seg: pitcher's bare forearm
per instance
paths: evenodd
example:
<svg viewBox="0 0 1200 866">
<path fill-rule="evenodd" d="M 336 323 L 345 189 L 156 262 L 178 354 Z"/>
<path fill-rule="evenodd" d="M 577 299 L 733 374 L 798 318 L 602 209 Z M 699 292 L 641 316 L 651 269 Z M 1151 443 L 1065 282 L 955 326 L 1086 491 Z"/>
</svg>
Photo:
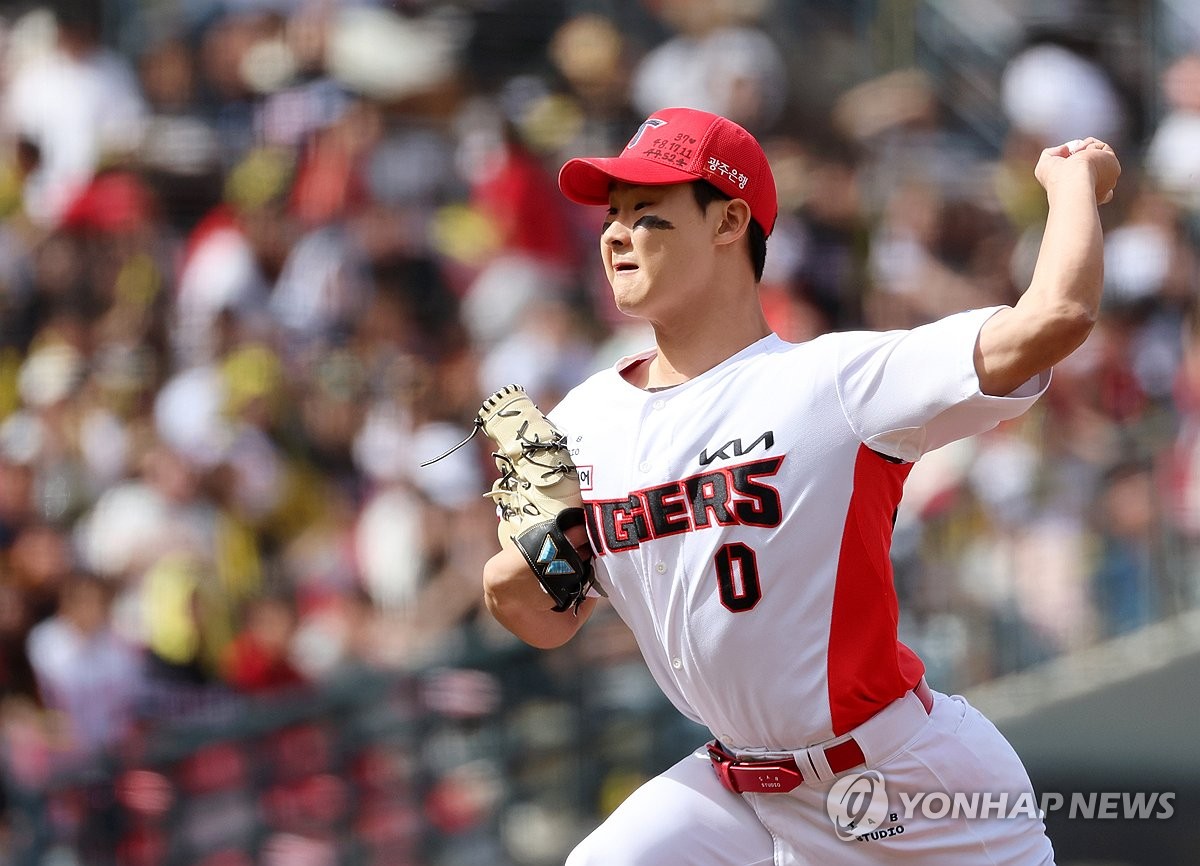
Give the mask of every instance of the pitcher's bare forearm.
<svg viewBox="0 0 1200 866">
<path fill-rule="evenodd" d="M 520 639 L 533 646 L 544 649 L 556 648 L 569 641 L 589 617 L 597 602 L 596 598 L 584 599 L 577 613 L 570 611 L 557 612 L 553 610 L 554 600 L 543 591 L 521 554 L 513 548 L 505 547 L 488 561 L 484 568 L 483 576 L 485 605 L 497 621 Z"/>
<path fill-rule="evenodd" d="M 1106 144 L 1089 138 L 1077 152 L 1068 152 L 1067 145 L 1044 152 L 1036 172 L 1046 191 L 1050 209 L 1031 285 L 1013 308 L 1000 311 L 982 327 L 974 359 L 982 392 L 999 396 L 1008 394 L 1030 378 L 1064 359 L 1086 339 L 1098 317 L 1103 287 L 1103 238 L 1098 206 L 1109 199 L 1121 169 L 1114 153 Z"/>
</svg>

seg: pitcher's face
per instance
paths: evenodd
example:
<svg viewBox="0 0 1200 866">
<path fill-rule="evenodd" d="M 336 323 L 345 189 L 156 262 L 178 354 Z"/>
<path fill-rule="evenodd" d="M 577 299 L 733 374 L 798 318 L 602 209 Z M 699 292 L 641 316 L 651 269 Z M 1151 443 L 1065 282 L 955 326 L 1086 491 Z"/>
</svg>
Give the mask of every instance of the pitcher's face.
<svg viewBox="0 0 1200 866">
<path fill-rule="evenodd" d="M 673 306 L 691 303 L 688 293 L 702 291 L 714 257 L 713 239 L 720 209 L 712 206 L 705 210 L 700 208 L 689 185 L 638 186 L 616 183 L 610 194 L 610 205 L 601 236 L 601 254 L 618 309 L 629 315 L 653 319 L 668 312 Z"/>
</svg>

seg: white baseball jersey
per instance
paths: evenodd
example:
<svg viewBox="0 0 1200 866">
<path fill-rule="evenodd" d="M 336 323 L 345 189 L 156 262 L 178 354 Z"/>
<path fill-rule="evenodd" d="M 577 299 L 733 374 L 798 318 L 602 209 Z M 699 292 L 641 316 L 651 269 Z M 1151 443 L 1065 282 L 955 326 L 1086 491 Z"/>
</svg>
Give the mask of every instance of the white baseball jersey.
<svg viewBox="0 0 1200 866">
<path fill-rule="evenodd" d="M 1026 410 L 1048 386 L 1048 372 L 1004 398 L 981 394 L 973 361 L 977 334 L 994 309 L 968 311 L 910 331 L 833 333 L 796 345 L 768 335 L 700 376 L 670 389 L 650 393 L 629 384 L 618 371 L 653 352 L 625 359 L 573 389 L 550 415 L 566 434 L 577 465 L 600 583 L 633 633 L 656 681 L 677 708 L 733 748 L 796 749 L 846 733 L 912 688 L 924 673 L 922 661 L 897 639 L 898 608 L 889 555 L 893 519 L 912 460 L 945 443 L 986 430 Z"/>
</svg>

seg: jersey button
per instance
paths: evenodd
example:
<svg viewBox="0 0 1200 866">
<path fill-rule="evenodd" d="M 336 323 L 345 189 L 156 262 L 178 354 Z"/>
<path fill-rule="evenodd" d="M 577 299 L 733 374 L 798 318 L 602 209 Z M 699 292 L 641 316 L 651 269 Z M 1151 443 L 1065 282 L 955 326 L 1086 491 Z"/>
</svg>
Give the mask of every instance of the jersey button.
<svg viewBox="0 0 1200 866">
<path fill-rule="evenodd" d="M 666 572 L 666 566 L 664 562 L 660 562 L 656 564 L 655 569 L 657 573 L 662 574 Z"/>
<path fill-rule="evenodd" d="M 671 663 L 673 668 L 677 669 L 677 670 L 682 668 L 682 660 L 676 657 L 672 659 Z"/>
<path fill-rule="evenodd" d="M 650 470 L 650 464 L 648 461 L 644 461 L 639 464 L 639 471 L 645 473 Z"/>
<path fill-rule="evenodd" d="M 653 408 L 657 410 L 662 409 L 665 405 L 665 401 L 661 399 L 656 399 L 653 403 Z"/>
</svg>

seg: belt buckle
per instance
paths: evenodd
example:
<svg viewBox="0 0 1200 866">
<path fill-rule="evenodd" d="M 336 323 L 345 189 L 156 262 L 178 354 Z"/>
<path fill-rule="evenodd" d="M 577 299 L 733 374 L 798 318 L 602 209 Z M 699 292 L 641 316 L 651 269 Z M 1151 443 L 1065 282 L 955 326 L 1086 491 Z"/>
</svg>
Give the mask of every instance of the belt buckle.
<svg viewBox="0 0 1200 866">
<path fill-rule="evenodd" d="M 707 752 L 715 772 L 724 787 L 736 793 L 740 793 L 735 780 L 730 773 L 730 769 L 733 762 L 733 755 L 725 751 L 717 740 L 707 743 Z"/>
<path fill-rule="evenodd" d="M 789 767 L 778 761 L 750 762 L 739 762 L 715 740 L 706 747 L 714 769 L 724 787 L 736 793 L 788 793 L 803 783 L 803 776 L 795 765 Z"/>
</svg>

